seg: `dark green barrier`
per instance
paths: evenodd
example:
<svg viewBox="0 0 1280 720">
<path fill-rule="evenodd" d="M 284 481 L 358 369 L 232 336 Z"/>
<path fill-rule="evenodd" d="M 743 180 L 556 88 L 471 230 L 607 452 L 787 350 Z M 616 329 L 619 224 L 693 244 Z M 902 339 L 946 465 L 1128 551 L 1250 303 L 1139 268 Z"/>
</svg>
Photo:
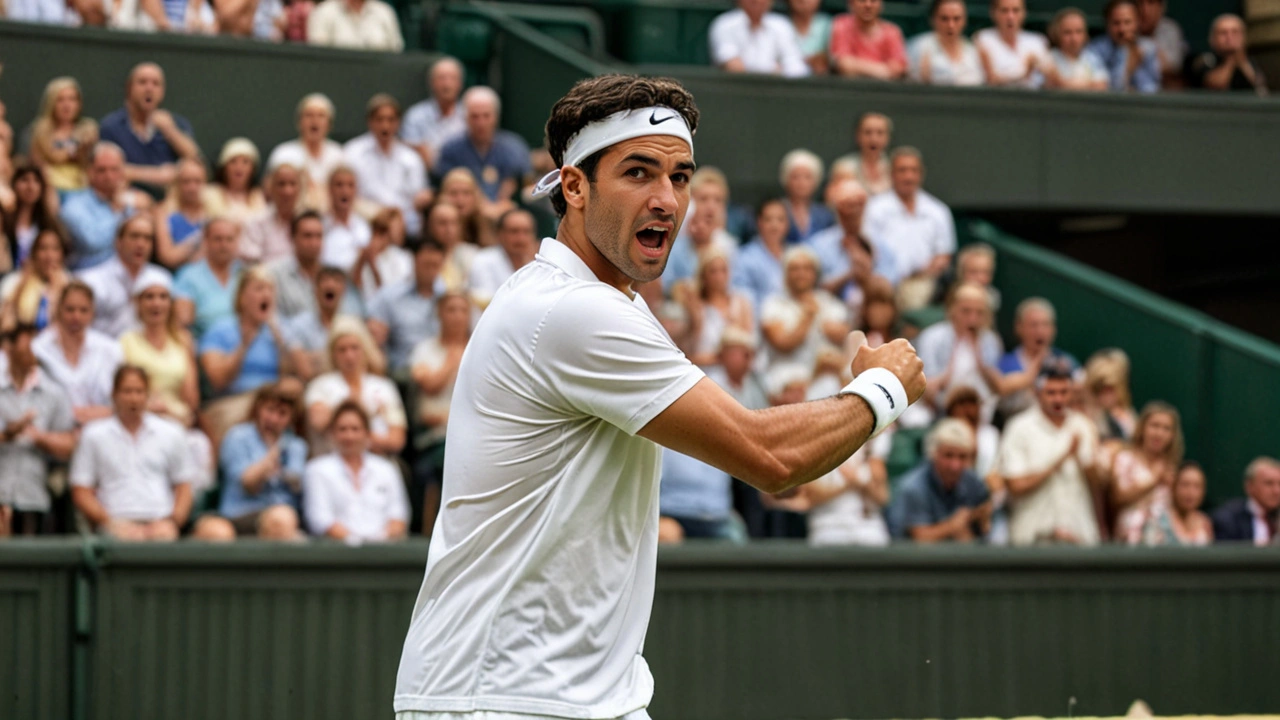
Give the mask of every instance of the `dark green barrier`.
<svg viewBox="0 0 1280 720">
<path fill-rule="evenodd" d="M 45 84 L 54 77 L 67 74 L 78 79 L 84 89 L 86 114 L 98 119 L 121 106 L 127 74 L 134 64 L 154 60 L 165 69 L 167 85 L 164 107 L 191 120 L 204 155 L 216 159 L 223 142 L 231 137 L 244 135 L 256 142 L 264 157 L 277 143 L 297 136 L 294 112 L 297 101 L 310 92 L 327 93 L 338 110 L 332 136 L 342 141 L 365 131 L 364 105 L 375 92 L 389 92 L 406 105 L 427 96 L 425 73 L 434 56 L 420 53 L 393 54 L 338 50 L 194 36 L 126 33 L 91 29 L 71 29 L 0 21 L 0 60 L 4 65 L 0 94 L 8 108 L 8 119 L 18 133 L 36 117 Z"/>
<path fill-rule="evenodd" d="M 74 595 L 77 572 L 82 564 L 81 545 L 76 543 L 0 540 L 0 697 L 1 717 L 59 720 L 73 715 L 72 690 L 77 669 L 73 660 L 72 648 L 76 632 Z"/>
<path fill-rule="evenodd" d="M 986 222 L 958 222 L 962 241 L 983 240 L 998 250 L 996 285 L 1002 290 L 1001 326 L 1008 336 L 1017 302 L 1032 295 L 1047 297 L 1058 309 L 1058 344 L 1076 354 L 1083 362 L 1093 351 L 1110 346 L 1125 349 L 1132 361 L 1132 390 L 1137 406 L 1151 399 L 1164 399 L 1181 411 L 1188 456 L 1203 463 L 1208 474 L 1208 497 L 1217 501 L 1240 495 L 1244 467 L 1255 457 L 1265 454 L 1274 456 L 1280 444 L 1280 428 L 1274 421 L 1275 399 L 1280 397 L 1280 347 L 1243 333 L 1209 317 L 1058 254 L 1002 234 Z"/>
</svg>

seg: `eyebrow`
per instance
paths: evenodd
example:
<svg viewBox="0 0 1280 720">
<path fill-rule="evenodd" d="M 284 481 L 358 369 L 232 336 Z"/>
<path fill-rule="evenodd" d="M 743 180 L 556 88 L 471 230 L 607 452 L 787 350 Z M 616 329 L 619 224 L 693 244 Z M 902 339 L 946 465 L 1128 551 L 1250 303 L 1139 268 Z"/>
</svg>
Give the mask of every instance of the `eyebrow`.
<svg viewBox="0 0 1280 720">
<path fill-rule="evenodd" d="M 623 158 L 620 164 L 624 164 L 633 162 L 652 167 L 661 168 L 661 163 L 655 158 L 637 153 L 633 153 Z M 676 169 L 683 171 L 693 171 L 695 167 L 694 163 L 690 161 L 685 161 L 677 164 Z"/>
</svg>

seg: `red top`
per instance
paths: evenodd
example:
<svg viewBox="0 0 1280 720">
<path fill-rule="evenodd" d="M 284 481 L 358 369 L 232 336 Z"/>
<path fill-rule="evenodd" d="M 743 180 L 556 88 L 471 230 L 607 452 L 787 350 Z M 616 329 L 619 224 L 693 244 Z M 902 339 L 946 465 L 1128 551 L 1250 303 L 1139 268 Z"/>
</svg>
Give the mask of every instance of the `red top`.
<svg viewBox="0 0 1280 720">
<path fill-rule="evenodd" d="M 907 61 L 904 37 L 901 30 L 896 24 L 882 19 L 878 20 L 870 34 L 863 34 L 858 28 L 856 19 L 849 13 L 838 15 L 833 21 L 830 42 L 830 54 L 834 57 L 851 57 L 884 63 L 896 61 L 906 67 Z"/>
</svg>

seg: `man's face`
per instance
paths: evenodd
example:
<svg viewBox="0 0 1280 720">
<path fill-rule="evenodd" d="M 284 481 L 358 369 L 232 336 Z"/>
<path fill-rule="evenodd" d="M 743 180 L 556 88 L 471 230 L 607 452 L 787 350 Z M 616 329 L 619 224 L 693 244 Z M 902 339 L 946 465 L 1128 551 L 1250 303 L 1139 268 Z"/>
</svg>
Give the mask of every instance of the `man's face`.
<svg viewBox="0 0 1280 720">
<path fill-rule="evenodd" d="M 842 184 L 834 198 L 834 206 L 840 222 L 847 232 L 859 232 L 861 228 L 861 222 L 867 201 L 867 194 L 857 183 L 847 182 Z"/>
<path fill-rule="evenodd" d="M 1140 34 L 1147 35 L 1153 34 L 1158 24 L 1165 14 L 1165 0 L 1138 0 L 1138 19 Z"/>
<path fill-rule="evenodd" d="M 351 211 L 357 194 L 357 186 L 354 174 L 345 171 L 332 173 L 329 183 L 330 207 L 337 213 L 345 215 Z"/>
<path fill-rule="evenodd" d="M 935 450 L 933 462 L 935 472 L 945 487 L 949 489 L 955 487 L 959 482 L 964 472 L 973 466 L 973 451 L 962 448 L 941 444 Z"/>
<path fill-rule="evenodd" d="M 206 228 L 204 243 L 208 261 L 211 266 L 218 267 L 226 267 L 236 258 L 239 232 L 238 226 L 231 222 L 224 220 L 218 220 L 210 223 Z"/>
<path fill-rule="evenodd" d="M 303 140 L 317 142 L 327 137 L 331 128 L 331 118 L 327 110 L 317 104 L 311 103 L 304 108 L 299 118 L 299 133 Z"/>
<path fill-rule="evenodd" d="M 890 135 L 886 118 L 873 116 L 865 119 L 860 125 L 856 134 L 857 145 L 861 150 L 874 153 L 883 151 L 887 147 Z"/>
<path fill-rule="evenodd" d="M 433 248 L 420 248 L 415 255 L 415 278 L 419 284 L 429 286 L 433 285 L 443 266 L 444 254 Z"/>
<path fill-rule="evenodd" d="M 1270 512 L 1280 508 L 1280 468 L 1265 466 L 1256 472 L 1250 482 L 1246 484 L 1246 493 L 1265 511 Z"/>
<path fill-rule="evenodd" d="M 1228 55 L 1236 53 L 1243 49 L 1245 36 L 1243 24 L 1235 17 L 1229 17 L 1218 20 L 1213 27 L 1210 40 L 1210 45 L 1214 52 L 1220 55 Z"/>
<path fill-rule="evenodd" d="M 1037 352 L 1051 348 L 1056 336 L 1056 324 L 1050 314 L 1045 309 L 1032 307 L 1026 310 L 1016 324 L 1015 333 L 1024 347 L 1033 352 Z"/>
<path fill-rule="evenodd" d="M 727 192 L 726 188 L 716 182 L 703 182 L 691 194 L 694 203 L 700 207 L 704 205 L 712 205 L 717 207 L 723 212 L 727 206 Z"/>
<path fill-rule="evenodd" d="M 367 448 L 369 431 L 354 412 L 345 412 L 338 417 L 334 423 L 332 430 L 332 439 L 341 454 L 351 456 L 361 453 Z"/>
<path fill-rule="evenodd" d="M 188 205 L 200 204 L 200 197 L 206 182 L 206 174 L 202 166 L 197 163 L 191 163 L 183 162 L 179 168 L 176 181 L 179 200 Z"/>
<path fill-rule="evenodd" d="M 1020 30 L 1025 20 L 1026 9 L 1023 0 L 998 0 L 997 4 L 992 7 L 991 12 L 993 22 L 997 28 L 1008 31 Z"/>
<path fill-rule="evenodd" d="M 400 120 L 398 112 L 388 104 L 380 107 L 368 117 L 368 129 L 380 143 L 385 144 L 392 142 L 399 130 Z"/>
<path fill-rule="evenodd" d="M 345 284 L 342 279 L 327 275 L 318 280 L 316 284 L 316 295 L 319 308 L 325 312 L 335 311 L 340 305 L 345 289 Z"/>
<path fill-rule="evenodd" d="M 849 5 L 850 12 L 861 22 L 865 24 L 869 24 L 873 23 L 880 17 L 882 10 L 883 0 L 850 0 Z"/>
<path fill-rule="evenodd" d="M 317 218 L 307 218 L 298 224 L 297 231 L 294 235 L 293 240 L 296 258 L 302 265 L 310 265 L 318 260 L 322 249 L 324 232 L 323 223 Z"/>
<path fill-rule="evenodd" d="M 158 67 L 150 65 L 144 65 L 135 70 L 130 80 L 126 98 L 129 104 L 141 111 L 150 112 L 155 110 L 163 102 L 165 87 L 163 74 Z"/>
<path fill-rule="evenodd" d="M 113 392 L 112 398 L 118 414 L 136 416 L 143 412 L 148 398 L 148 386 L 136 373 L 129 373 L 122 380 L 118 387 Z"/>
<path fill-rule="evenodd" d="M 975 332 L 982 329 L 986 321 L 986 315 L 987 309 L 986 304 L 982 299 L 975 297 L 962 297 L 955 300 L 951 310 L 953 321 L 959 328 L 969 332 Z"/>
<path fill-rule="evenodd" d="M 691 239 L 700 247 L 705 247 L 713 241 L 715 232 L 719 227 L 717 207 L 698 204 L 694 214 L 688 220 L 688 232 Z"/>
<path fill-rule="evenodd" d="M 76 336 L 92 324 L 94 316 L 94 307 L 88 296 L 82 292 L 72 292 L 67 294 L 65 300 L 59 304 L 57 312 L 60 325 L 64 332 Z"/>
<path fill-rule="evenodd" d="M 787 175 L 785 189 L 787 194 L 790 198 L 807 200 L 812 197 L 817 188 L 817 178 L 810 167 L 802 166 L 796 166 L 791 169 Z"/>
<path fill-rule="evenodd" d="M 1117 45 L 1127 45 L 1135 41 L 1137 34 L 1137 15 L 1133 5 L 1123 4 L 1115 7 L 1108 19 L 1107 26 L 1110 37 Z"/>
<path fill-rule="evenodd" d="M 151 256 L 154 240 L 154 228 L 150 221 L 144 218 L 140 218 L 129 222 L 116 243 L 118 256 L 127 267 L 138 268 L 148 262 Z"/>
<path fill-rule="evenodd" d="M 666 265 L 676 231 L 683 219 L 690 200 L 689 183 L 693 170 L 692 154 L 687 143 L 680 138 L 669 136 L 648 136 L 625 141 L 610 148 L 602 158 L 596 169 L 596 182 L 588 184 L 583 211 L 587 238 L 610 264 L 631 281 L 643 283 L 659 278 Z M 684 122 L 678 117 L 671 122 Z"/>
<path fill-rule="evenodd" d="M 89 170 L 89 183 L 98 194 L 111 198 L 121 189 L 123 181 L 123 159 L 119 153 L 113 150 L 103 150 L 98 152 Z"/>
<path fill-rule="evenodd" d="M 1037 397 L 1042 411 L 1046 416 L 1055 421 L 1060 421 L 1064 419 L 1071 400 L 1072 390 L 1072 384 L 1069 378 L 1050 378 L 1044 380 L 1043 386 L 1037 391 Z"/>
<path fill-rule="evenodd" d="M 277 168 L 272 174 L 271 187 L 271 202 L 279 209 L 291 212 L 296 206 L 300 191 L 300 178 L 298 170 L 288 166 Z"/>
<path fill-rule="evenodd" d="M 509 255 L 520 257 L 529 257 L 534 251 L 536 240 L 536 234 L 535 225 L 532 217 L 525 213 L 515 213 L 508 217 L 499 232 L 499 243 Z"/>
<path fill-rule="evenodd" d="M 27 368 L 34 366 L 37 361 L 32 348 L 32 343 L 35 333 L 29 330 L 23 330 L 16 335 L 8 345 L 8 354 L 11 365 Z"/>
<path fill-rule="evenodd" d="M 769 9 L 771 5 L 771 0 L 738 0 L 739 6 L 753 23 L 758 23 Z"/>
<path fill-rule="evenodd" d="M 454 63 L 442 62 L 436 64 L 432 69 L 430 83 L 431 94 L 441 105 L 452 105 L 457 99 L 461 91 L 463 81 L 460 69 Z"/>
<path fill-rule="evenodd" d="M 447 248 L 452 247 L 461 241 L 461 218 L 456 208 L 448 203 L 441 203 L 434 206 L 427 220 L 427 231 L 430 236 Z"/>
<path fill-rule="evenodd" d="M 498 113 L 494 104 L 490 99 L 472 95 L 467 103 L 466 108 L 466 118 L 467 134 L 473 141 L 487 143 L 494 137 L 498 122 Z"/>
<path fill-rule="evenodd" d="M 899 157 L 892 162 L 891 179 L 895 193 L 902 197 L 914 196 L 921 186 L 923 175 L 923 169 L 921 161 L 917 158 L 907 155 Z"/>
</svg>

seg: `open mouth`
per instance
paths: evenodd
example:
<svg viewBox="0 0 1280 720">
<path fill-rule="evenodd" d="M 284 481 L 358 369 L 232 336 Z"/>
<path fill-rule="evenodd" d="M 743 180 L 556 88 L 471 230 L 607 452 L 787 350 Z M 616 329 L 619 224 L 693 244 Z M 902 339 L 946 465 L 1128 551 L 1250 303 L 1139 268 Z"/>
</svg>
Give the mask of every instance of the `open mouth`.
<svg viewBox="0 0 1280 720">
<path fill-rule="evenodd" d="M 637 232 L 636 237 L 642 249 L 642 253 L 650 257 L 662 257 L 671 233 L 670 228 L 664 225 L 650 225 Z"/>
</svg>

